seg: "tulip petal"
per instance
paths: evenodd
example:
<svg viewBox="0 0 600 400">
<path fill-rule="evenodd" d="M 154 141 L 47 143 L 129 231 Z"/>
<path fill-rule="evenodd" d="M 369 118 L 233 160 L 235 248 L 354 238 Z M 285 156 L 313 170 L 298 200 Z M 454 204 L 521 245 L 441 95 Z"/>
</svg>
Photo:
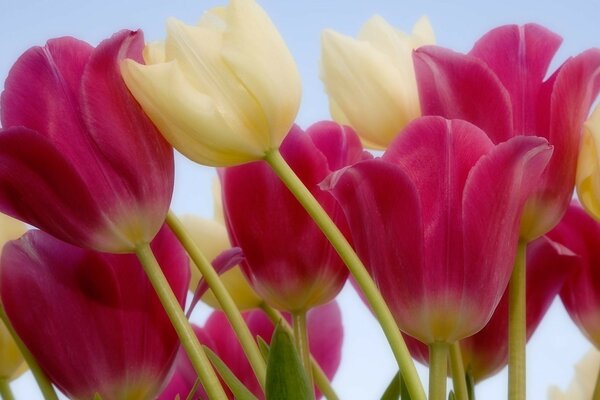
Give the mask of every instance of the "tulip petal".
<svg viewBox="0 0 600 400">
<path fill-rule="evenodd" d="M 403 330 L 416 335 L 421 332 L 420 314 L 412 311 L 419 308 L 424 295 L 426 282 L 418 272 L 423 270 L 423 224 L 421 220 L 421 207 L 416 189 L 408 176 L 400 168 L 380 160 L 367 160 L 337 172 L 326 181 L 326 186 L 336 198 L 345 213 L 351 232 L 356 251 L 366 265 Z"/>
<path fill-rule="evenodd" d="M 438 115 L 450 119 L 456 118 L 468 121 L 478 126 L 496 143 L 500 143 L 513 136 L 513 117 L 510 98 L 509 94 L 493 71 L 480 60 L 474 57 L 454 52 L 440 47 L 424 46 L 414 52 L 414 60 L 422 113 L 424 115 Z"/>
<path fill-rule="evenodd" d="M 179 340 L 152 287 L 134 255 L 113 255 L 85 250 L 60 241 L 41 231 L 30 231 L 19 241 L 12 242 L 5 247 L 1 261 L 0 290 L 4 307 L 15 329 L 53 383 L 71 398 L 92 398 L 96 392 L 105 398 L 153 397 L 168 373 L 179 346 Z M 171 232 L 163 228 L 151 246 L 179 302 L 184 302 L 189 277 L 186 255 Z"/>
<path fill-rule="evenodd" d="M 270 143 L 279 145 L 293 124 L 300 105 L 301 87 L 300 77 L 293 58 L 281 36 L 266 13 L 253 0 L 233 0 L 225 10 L 224 18 L 226 23 L 226 27 L 223 33 L 223 47 L 221 51 L 224 60 L 243 85 L 258 103 L 268 121 L 270 139 Z"/>
<path fill-rule="evenodd" d="M 87 245 L 94 246 L 94 238 L 90 236 L 90 232 L 97 231 L 99 226 L 110 230 L 110 221 L 105 220 L 102 213 L 82 179 L 71 165 L 46 137 L 26 128 L 17 127 L 3 130 L 0 136 L 0 189 L 0 209 L 7 214 L 45 230 L 59 237 L 68 238 L 75 243 L 80 243 L 86 239 L 93 242 Z M 39 207 L 40 201 L 44 201 L 44 207 Z M 22 183 L 28 181 L 28 186 Z"/>
<path fill-rule="evenodd" d="M 102 162 L 103 174 L 111 188 L 106 192 L 118 193 L 120 203 L 111 205 L 113 207 L 120 207 L 131 223 L 137 218 L 136 224 L 142 225 L 153 224 L 142 229 L 148 235 L 144 241 L 149 241 L 160 228 L 169 206 L 174 182 L 174 171 L 173 150 L 160 134 L 129 92 L 122 79 L 119 64 L 126 57 L 134 57 L 141 61 L 142 48 L 144 43 L 142 33 L 123 30 L 104 41 L 95 49 L 85 69 L 81 84 L 81 100 L 83 116 L 90 138 L 94 143 L 93 150 Z M 144 210 L 135 210 L 136 205 L 143 205 Z M 87 166 L 78 166 L 83 169 Z"/>
<path fill-rule="evenodd" d="M 310 350 L 316 361 L 323 370 L 328 378 L 332 380 L 341 362 L 341 352 L 343 344 L 343 335 L 342 314 L 339 304 L 334 301 L 319 307 L 315 308 L 308 312 L 307 317 L 307 325 Z"/>
<path fill-rule="evenodd" d="M 560 37 L 540 25 L 534 24 L 527 24 L 523 26 L 513 25 L 507 25 L 492 30 L 479 39 L 469 54 L 485 62 L 500 80 L 510 95 L 513 112 L 514 129 L 516 133 L 521 134 L 548 137 L 548 132 L 539 131 L 538 126 L 540 95 L 542 84 L 551 61 L 562 41 Z"/>
<path fill-rule="evenodd" d="M 319 151 L 324 154 L 328 162 L 329 170 L 334 171 L 355 163 L 363 159 L 371 158 L 370 153 L 364 151 L 360 141 L 358 137 L 350 127 L 340 125 L 330 121 L 324 121 L 313 124 L 305 131 L 311 138 L 314 144 Z"/>
<path fill-rule="evenodd" d="M 470 174 L 465 185 L 463 203 L 464 234 L 469 240 L 463 244 L 467 247 L 465 262 L 467 270 L 465 277 L 470 280 L 464 289 L 472 294 L 468 297 L 477 303 L 464 306 L 493 310 L 500 299 L 510 277 L 514 260 L 519 233 L 519 226 L 524 204 L 535 188 L 531 183 L 538 181 L 552 154 L 551 148 L 543 138 L 519 136 L 499 145 L 486 156 L 482 157 Z M 470 322 L 475 327 L 485 323 L 492 314 L 480 316 L 483 320 Z M 482 291 L 488 294 L 485 298 L 479 295 Z M 470 324 L 465 319 L 464 324 Z"/>
<path fill-rule="evenodd" d="M 48 137 L 60 151 L 66 155 L 74 165 L 87 165 L 90 161 L 86 138 L 78 104 L 79 85 L 84 68 L 94 50 L 89 44 L 70 37 L 48 40 L 46 47 L 34 47 L 25 52 L 13 66 L 5 83 L 5 88 L 1 98 L 2 125 L 6 128 L 12 126 L 24 126 Z"/>
</svg>

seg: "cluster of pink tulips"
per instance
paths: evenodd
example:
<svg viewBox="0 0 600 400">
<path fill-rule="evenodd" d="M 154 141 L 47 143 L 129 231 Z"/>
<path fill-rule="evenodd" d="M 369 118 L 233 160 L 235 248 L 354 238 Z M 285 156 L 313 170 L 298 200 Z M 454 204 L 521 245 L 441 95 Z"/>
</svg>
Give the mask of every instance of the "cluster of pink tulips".
<svg viewBox="0 0 600 400">
<path fill-rule="evenodd" d="M 170 18 L 164 42 L 144 43 L 143 32 L 122 30 L 94 47 L 73 37 L 56 38 L 26 51 L 12 66 L 1 95 L 0 166 L 1 255 L 0 270 L 0 395 L 11 400 L 10 382 L 29 366 L 46 400 L 57 399 L 56 388 L 71 399 L 110 400 L 173 399 L 309 400 L 317 398 L 338 399 L 330 382 L 340 364 L 343 330 L 336 297 L 349 278 L 381 326 L 400 369 L 382 399 L 475 400 L 475 385 L 509 365 L 509 400 L 525 400 L 525 345 L 558 294 L 574 322 L 596 348 L 600 348 L 600 160 L 600 110 L 588 115 L 600 89 L 600 49 L 589 49 L 548 71 L 562 38 L 537 24 L 499 26 L 486 34 L 465 54 L 436 46 L 429 21 L 421 18 L 410 35 L 397 31 L 379 16 L 367 21 L 356 39 L 328 30 L 322 36 L 321 73 L 334 121 L 317 122 L 305 130 L 294 124 L 300 103 L 301 82 L 292 55 L 266 13 L 252 0 L 233 0 L 226 6 L 208 10 L 194 27 Z M 174 148 L 194 162 L 218 169 L 214 220 L 175 215 L 170 209 L 174 183 Z M 201 327 L 188 322 L 192 310 L 209 305 L 215 309 Z M 423 388 L 413 360 L 429 366 L 429 390 Z M 600 400 L 600 379 L 594 384 L 580 398 Z M 581 203 L 572 200 L 575 186 Z"/>
</svg>

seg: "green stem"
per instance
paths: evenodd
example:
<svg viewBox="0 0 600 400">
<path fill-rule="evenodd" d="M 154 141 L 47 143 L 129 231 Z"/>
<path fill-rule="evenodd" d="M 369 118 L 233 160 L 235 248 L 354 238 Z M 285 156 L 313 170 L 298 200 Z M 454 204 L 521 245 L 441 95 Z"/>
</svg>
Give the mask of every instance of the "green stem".
<svg viewBox="0 0 600 400">
<path fill-rule="evenodd" d="M 0 379 L 0 394 L 3 400 L 14 400 L 14 397 L 12 391 L 11 392 L 9 381 L 6 379 Z"/>
<path fill-rule="evenodd" d="M 45 400 L 58 400 L 57 395 L 52 385 L 32 354 L 17 334 L 7 316 L 3 307 L 0 307 L 0 318 L 4 323 L 17 345 L 22 355 L 29 367 L 36 381 Z"/>
<path fill-rule="evenodd" d="M 307 326 L 306 323 L 306 314 L 305 310 L 300 312 L 296 312 L 292 314 L 293 322 L 293 334 L 296 347 L 309 381 L 310 387 L 313 387 L 313 382 L 311 362 L 311 355 L 309 346 Z"/>
<path fill-rule="evenodd" d="M 466 378 L 468 394 L 468 399 L 471 400 L 476 400 L 475 393 L 475 382 L 472 374 L 470 369 L 469 369 L 466 374 Z"/>
<path fill-rule="evenodd" d="M 210 263 L 198 248 L 195 243 L 182 224 L 177 218 L 172 211 L 169 211 L 167 218 L 167 223 L 188 253 L 202 276 L 205 280 L 212 291 L 229 321 L 260 384 L 264 390 L 266 379 L 266 365 L 255 340 L 244 320 L 237 306 L 216 272 Z"/>
<path fill-rule="evenodd" d="M 592 398 L 592 400 L 600 400 L 600 369 L 599 369 L 597 378 L 596 379 L 596 380 L 595 386 Z"/>
<path fill-rule="evenodd" d="M 377 287 L 358 256 L 339 229 L 283 158 L 278 149 L 266 153 L 265 160 L 306 210 L 328 239 L 348 268 L 363 292 L 384 333 L 385 334 L 405 380 L 412 400 L 425 400 L 425 394 L 413 361 L 395 320 Z"/>
<path fill-rule="evenodd" d="M 211 364 L 199 342 L 180 305 L 162 271 L 149 245 L 147 244 L 136 247 L 136 254 L 141 263 L 173 326 L 207 394 L 210 399 L 228 399 L 213 369 Z"/>
<path fill-rule="evenodd" d="M 457 400 L 469 400 L 469 397 L 467 387 L 465 370 L 463 362 L 462 355 L 459 342 L 458 341 L 450 345 L 450 362 L 453 384 L 453 389 Z"/>
<path fill-rule="evenodd" d="M 335 392 L 327 376 L 313 356 L 311 355 L 312 374 L 316 385 L 319 390 L 327 400 L 339 400 L 339 398 Z M 275 325 L 279 322 L 281 322 L 281 326 L 289 333 L 293 335 L 292 329 L 286 319 L 282 316 L 280 312 L 274 309 L 267 304 L 263 302 L 260 307 Z"/>
<path fill-rule="evenodd" d="M 525 400 L 526 396 L 526 284 L 526 242 L 520 241 L 519 240 L 515 262 L 509 285 L 509 335 L 508 339 L 509 351 L 509 359 L 508 363 L 509 375 L 509 400 Z"/>
<path fill-rule="evenodd" d="M 429 400 L 446 400 L 447 362 L 449 346 L 447 343 L 440 342 L 436 342 L 429 345 Z"/>
</svg>

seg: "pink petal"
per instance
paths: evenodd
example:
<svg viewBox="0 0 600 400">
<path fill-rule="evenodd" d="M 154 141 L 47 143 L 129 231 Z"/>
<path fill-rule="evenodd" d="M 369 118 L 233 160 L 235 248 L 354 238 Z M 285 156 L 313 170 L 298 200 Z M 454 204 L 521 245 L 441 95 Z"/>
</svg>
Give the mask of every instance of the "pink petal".
<svg viewBox="0 0 600 400">
<path fill-rule="evenodd" d="M 129 389 L 146 389 L 149 399 L 157 392 L 170 369 L 179 345 L 179 340 L 135 255 L 112 255 L 81 249 L 60 241 L 40 231 L 29 231 L 22 239 L 9 243 L 4 249 L 1 261 L 0 285 L 4 307 L 17 332 L 53 383 L 70 397 L 91 398 L 96 391 L 104 398 L 120 398 Z M 165 227 L 151 246 L 181 305 L 185 298 L 189 277 L 187 256 L 171 232 Z"/>
<path fill-rule="evenodd" d="M 329 169 L 333 171 L 340 169 L 348 165 L 351 165 L 363 159 L 371 158 L 370 153 L 364 151 L 360 140 L 354 131 L 350 127 L 341 125 L 331 121 L 321 121 L 310 126 L 305 132 L 311 137 L 314 144 L 327 158 Z"/>
<path fill-rule="evenodd" d="M 513 113 L 514 130 L 517 134 L 534 135 L 547 137 L 548 133 L 540 130 L 537 122 L 542 84 L 551 61 L 562 41 L 560 37 L 543 27 L 535 24 L 528 24 L 523 26 L 513 25 L 507 25 L 492 30 L 479 39 L 469 54 L 484 61 L 500 80 L 510 95 Z"/>
<path fill-rule="evenodd" d="M 414 52 L 413 57 L 420 98 L 422 115 L 438 115 L 450 119 L 463 119 L 476 125 L 486 132 L 489 137 L 496 143 L 502 142 L 513 136 L 513 118 L 511 101 L 509 94 L 493 71 L 479 59 L 439 47 L 431 46 L 424 46 Z"/>
<path fill-rule="evenodd" d="M 134 32 L 123 30 L 100 43 L 93 52 L 82 76 L 80 98 L 82 117 L 86 126 L 92 150 L 112 192 L 116 192 L 126 207 L 142 203 L 148 208 L 145 212 L 164 216 L 168 210 L 174 183 L 174 164 L 172 148 L 160 134 L 128 90 L 120 74 L 120 62 L 126 58 L 131 58 L 141 62 L 144 39 L 141 31 Z M 161 218 L 155 218 L 153 230 L 157 231 L 165 220 Z M 88 174 L 98 182 L 98 171 L 94 169 Z M 78 168 L 86 169 L 85 164 Z"/>
<path fill-rule="evenodd" d="M 466 307 L 477 307 L 490 310 L 490 315 L 478 314 L 483 319 L 471 321 L 474 330 L 489 319 L 507 284 L 512 270 L 519 233 L 519 227 L 523 207 L 529 196 L 536 187 L 530 183 L 538 181 L 552 154 L 551 148 L 543 138 L 519 136 L 499 145 L 486 156 L 482 157 L 470 174 L 464 189 L 463 206 L 464 234 L 469 239 L 465 243 L 465 283 L 465 291 L 473 303 Z"/>
<path fill-rule="evenodd" d="M 0 136 L 0 209 L 5 213 L 34 225 L 54 235 L 76 243 L 85 243 L 94 247 L 94 233 L 97 228 L 106 224 L 103 214 L 82 179 L 75 171 L 69 161 L 42 135 L 23 127 L 4 129 Z"/>
</svg>

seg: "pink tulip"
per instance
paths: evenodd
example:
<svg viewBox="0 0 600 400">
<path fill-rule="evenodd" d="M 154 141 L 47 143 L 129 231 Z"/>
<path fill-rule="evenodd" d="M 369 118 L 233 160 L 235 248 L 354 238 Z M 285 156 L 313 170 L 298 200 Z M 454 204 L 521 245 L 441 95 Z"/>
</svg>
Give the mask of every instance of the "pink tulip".
<svg viewBox="0 0 600 400">
<path fill-rule="evenodd" d="M 573 269 L 578 259 L 576 255 L 563 246 L 550 240 L 545 236 L 530 243 L 527 248 L 527 328 L 527 340 L 531 337 L 536 330 L 555 297 L 560 290 L 567 276 Z M 507 364 L 508 358 L 508 290 L 506 290 L 501 299 L 490 320 L 482 330 L 475 334 L 460 341 L 465 371 L 469 372 L 477 383 L 497 373 Z M 427 346 L 411 338 L 407 338 L 407 344 L 412 355 L 422 363 L 427 364 L 429 359 Z"/>
<path fill-rule="evenodd" d="M 10 242 L 4 249 L 0 265 L 0 291 L 6 312 L 17 332 L 49 378 L 61 391 L 71 398 L 91 400 L 96 392 L 104 399 L 150 399 L 158 393 L 172 366 L 179 344 L 178 338 L 141 266 L 134 255 L 114 255 L 77 248 L 38 230 L 30 231 L 18 241 Z M 163 228 L 152 243 L 152 248 L 179 302 L 183 305 L 187 291 L 189 276 L 187 256 L 167 227 Z"/>
<path fill-rule="evenodd" d="M 221 173 L 224 207 L 228 228 L 233 245 L 241 247 L 247 260 L 241 266 L 252 286 L 263 299 L 276 308 L 291 312 L 302 311 L 330 301 L 341 289 L 347 278 L 348 270 L 323 234 L 304 209 L 270 168 L 262 161 L 225 169 Z M 332 172 L 365 157 L 359 139 L 350 128 L 330 122 L 321 122 L 310 127 L 305 134 L 296 126 L 291 130 L 281 146 L 283 156 L 303 182 L 343 231 L 347 231 L 344 215 L 333 197 L 319 188 L 318 184 Z"/>
<path fill-rule="evenodd" d="M 516 251 L 519 223 L 524 204 L 530 193 L 531 182 L 539 178 L 551 155 L 551 150 L 544 138 L 518 137 L 495 146 L 482 130 L 462 120 L 446 120 L 440 117 L 423 117 L 410 124 L 390 146 L 381 159 L 364 161 L 337 173 L 327 183 L 346 214 L 357 252 L 369 270 L 402 330 L 425 343 L 442 342 L 451 343 L 473 334 L 485 326 L 508 284 Z"/>
<path fill-rule="evenodd" d="M 64 241 L 83 247 L 108 252 L 132 252 L 137 245 L 149 242 L 160 229 L 168 210 L 173 187 L 173 150 L 159 133 L 130 94 L 121 78 L 119 64 L 122 59 L 131 58 L 141 61 L 144 42 L 142 32 L 121 31 L 95 48 L 86 43 L 70 37 L 49 40 L 45 47 L 34 47 L 25 52 L 10 70 L 1 99 L 0 167 L 0 211 L 32 224 Z"/>
<path fill-rule="evenodd" d="M 575 323 L 583 333 L 596 347 L 600 347 L 600 223 L 596 222 L 582 209 L 580 205 L 574 202 L 569 208 L 562 221 L 549 235 L 554 240 L 569 248 L 578 256 L 576 266 L 567 278 L 560 294 L 563 303 L 567 311 Z"/>
<path fill-rule="evenodd" d="M 485 131 L 495 144 L 520 135 L 545 137 L 554 148 L 553 156 L 526 207 L 521 225 L 521 238 L 531 240 L 546 233 L 559 222 L 569 203 L 573 192 L 581 132 L 590 107 L 600 89 L 600 49 L 592 49 L 568 60 L 552 74 L 548 75 L 548 67 L 562 40 L 559 36 L 538 25 L 528 24 L 523 26 L 510 25 L 497 28 L 484 35 L 467 55 L 432 46 L 423 47 L 413 53 L 423 115 L 438 115 L 448 118 L 460 118 L 473 123 Z"/>
<path fill-rule="evenodd" d="M 308 312 L 307 321 L 310 349 L 312 354 L 330 380 L 333 378 L 341 360 L 341 350 L 343 339 L 343 332 L 340 309 L 336 301 L 316 308 Z M 214 311 L 209 318 L 203 328 L 195 327 L 196 333 L 201 342 L 213 350 L 225 363 L 241 382 L 258 398 L 264 399 L 262 391 L 238 341 L 225 316 L 221 311 Z M 159 398 L 161 400 L 173 400 L 178 393 L 183 400 L 187 397 L 196 379 L 194 372 L 185 354 L 180 352 L 176 363 L 177 367 L 173 377 Z M 255 310 L 242 313 L 244 318 L 253 336 L 259 336 L 269 343 L 275 327 L 262 310 Z M 202 394 L 201 388 L 197 396 Z"/>
</svg>

